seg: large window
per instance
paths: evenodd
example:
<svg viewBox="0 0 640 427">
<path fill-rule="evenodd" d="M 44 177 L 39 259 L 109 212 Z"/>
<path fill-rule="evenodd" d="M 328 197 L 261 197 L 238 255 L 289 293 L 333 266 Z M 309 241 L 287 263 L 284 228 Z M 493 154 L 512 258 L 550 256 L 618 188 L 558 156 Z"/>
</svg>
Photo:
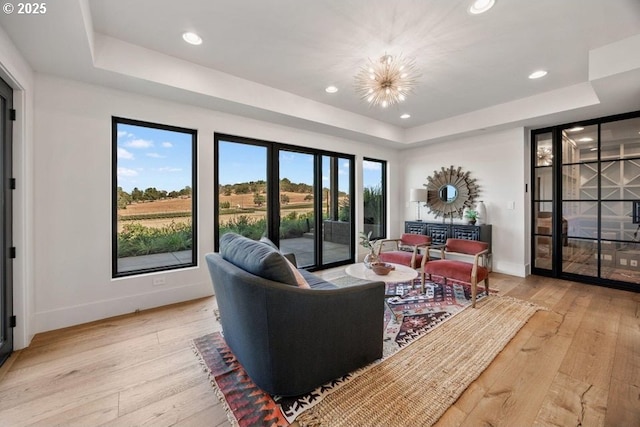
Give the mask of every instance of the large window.
<svg viewBox="0 0 640 427">
<path fill-rule="evenodd" d="M 220 236 L 228 232 L 235 232 L 256 240 L 267 235 L 282 251 L 295 254 L 298 266 L 314 269 L 354 262 L 354 233 L 352 197 L 354 189 L 353 156 L 296 146 L 224 135 L 215 134 L 215 180 L 214 185 L 217 190 L 215 216 L 215 245 L 217 250 Z"/>
<path fill-rule="evenodd" d="M 193 130 L 114 117 L 112 121 L 113 159 L 113 246 L 112 269 L 115 277 L 196 265 L 196 146 L 197 132 Z"/>
<path fill-rule="evenodd" d="M 386 162 L 384 161 L 365 158 L 363 162 L 363 199 L 364 217 L 363 232 L 367 233 L 372 232 L 371 238 L 374 239 L 386 238 Z"/>
</svg>

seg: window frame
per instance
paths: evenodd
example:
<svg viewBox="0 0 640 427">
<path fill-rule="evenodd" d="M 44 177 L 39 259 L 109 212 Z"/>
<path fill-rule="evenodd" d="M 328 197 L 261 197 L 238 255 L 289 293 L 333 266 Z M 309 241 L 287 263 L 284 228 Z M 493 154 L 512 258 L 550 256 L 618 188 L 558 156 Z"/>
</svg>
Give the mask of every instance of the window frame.
<svg viewBox="0 0 640 427">
<path fill-rule="evenodd" d="M 284 151 L 291 151 L 296 153 L 313 155 L 317 160 L 314 164 L 315 172 L 315 193 L 321 192 L 322 184 L 322 169 L 321 160 L 322 156 L 334 157 L 349 161 L 349 190 L 351 200 L 356 200 L 355 187 L 355 176 L 356 160 L 355 155 L 330 151 L 322 149 L 239 136 L 222 133 L 214 132 L 214 234 L 214 251 L 218 251 L 220 239 L 219 214 L 219 190 L 220 181 L 218 164 L 220 160 L 219 155 L 219 145 L 220 141 L 266 147 L 267 151 L 267 185 L 270 189 L 267 193 L 267 236 L 279 247 L 279 226 L 280 198 L 278 189 L 280 172 L 279 161 L 279 152 Z M 349 258 L 334 262 L 325 262 L 322 255 L 322 239 L 315 238 L 316 260 L 320 263 L 304 268 L 310 271 L 335 267 L 343 265 L 352 264 L 355 260 L 355 230 L 356 226 L 355 215 L 355 202 L 350 201 L 350 229 Z M 314 212 L 322 212 L 322 199 L 315 197 L 314 202 Z M 316 216 L 316 225 L 320 225 L 320 217 Z M 279 220 L 274 220 L 277 215 Z"/>
<path fill-rule="evenodd" d="M 365 161 L 379 163 L 381 164 L 381 177 L 382 203 L 380 217 L 380 227 L 381 235 L 375 237 L 372 233 L 371 239 L 376 240 L 387 238 L 387 190 L 387 161 L 368 157 L 363 157 L 363 170 Z M 364 204 L 364 177 L 363 179 L 362 191 L 363 197 L 363 221 L 362 225 L 364 231 L 364 213 L 365 209 Z"/>
<path fill-rule="evenodd" d="M 112 116 L 112 195 L 111 199 L 112 219 L 112 278 L 118 278 L 157 272 L 196 267 L 198 258 L 197 207 L 197 145 L 198 131 L 195 129 L 144 121 L 116 116 Z M 187 134 L 191 136 L 191 229 L 192 238 L 191 257 L 190 262 L 130 270 L 122 272 L 118 272 L 118 205 L 118 177 L 117 173 L 118 165 L 117 151 L 118 147 L 118 124 L 137 126 Z"/>
</svg>

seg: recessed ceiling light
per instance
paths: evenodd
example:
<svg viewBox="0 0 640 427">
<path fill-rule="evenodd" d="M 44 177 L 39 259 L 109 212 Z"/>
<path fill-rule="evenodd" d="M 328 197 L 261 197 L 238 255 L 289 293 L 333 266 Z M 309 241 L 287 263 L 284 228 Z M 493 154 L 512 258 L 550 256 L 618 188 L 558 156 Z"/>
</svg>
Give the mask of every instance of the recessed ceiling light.
<svg viewBox="0 0 640 427">
<path fill-rule="evenodd" d="M 335 86 L 332 85 L 327 87 L 326 86 L 325 91 L 328 93 L 334 93 L 338 92 L 338 88 Z"/>
<path fill-rule="evenodd" d="M 474 0 L 470 7 L 469 6 L 468 12 L 475 15 L 483 13 L 487 11 L 493 7 L 495 3 L 495 0 Z"/>
<path fill-rule="evenodd" d="M 198 35 L 196 33 L 190 32 L 184 32 L 182 36 L 183 40 L 188 43 L 194 45 L 198 45 L 202 44 L 202 38 Z"/>
<path fill-rule="evenodd" d="M 570 132 L 578 132 L 584 130 L 584 128 L 579 126 L 574 127 L 567 130 Z"/>
<path fill-rule="evenodd" d="M 539 70 L 532 73 L 528 76 L 530 80 L 531 79 L 537 79 L 543 77 L 547 75 L 547 71 L 543 70 Z"/>
<path fill-rule="evenodd" d="M 407 119 L 411 117 L 411 115 L 407 113 L 403 114 L 399 117 L 402 119 Z"/>
<path fill-rule="evenodd" d="M 579 142 L 591 142 L 595 139 L 589 137 L 586 137 L 578 139 Z"/>
</svg>

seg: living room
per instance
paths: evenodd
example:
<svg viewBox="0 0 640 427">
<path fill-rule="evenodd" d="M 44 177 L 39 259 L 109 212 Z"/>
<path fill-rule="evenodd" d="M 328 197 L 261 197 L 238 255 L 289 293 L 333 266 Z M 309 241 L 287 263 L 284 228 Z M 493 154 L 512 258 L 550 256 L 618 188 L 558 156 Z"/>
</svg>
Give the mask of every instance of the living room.
<svg viewBox="0 0 640 427">
<path fill-rule="evenodd" d="M 532 90 L 528 95 L 467 109 L 417 126 L 406 125 L 395 117 L 384 123 L 375 118 L 382 113 L 361 106 L 362 115 L 204 67 L 192 65 L 168 52 L 162 53 L 93 31 L 90 17 L 105 6 L 89 1 L 67 1 L 59 5 L 49 4 L 46 15 L 26 17 L 5 14 L 0 21 L 0 61 L 3 77 L 14 89 L 14 166 L 17 188 L 14 198 L 14 241 L 18 254 L 14 264 L 13 313 L 18 320 L 14 333 L 14 350 L 28 347 L 35 334 L 212 295 L 211 281 L 203 261 L 205 254 L 214 250 L 214 157 L 214 133 L 221 133 L 333 151 L 355 156 L 356 200 L 361 196 L 362 158 L 367 157 L 387 161 L 387 236 L 397 236 L 404 230 L 404 221 L 416 219 L 416 205 L 409 200 L 409 189 L 422 187 L 435 170 L 453 165 L 469 171 L 478 182 L 493 230 L 493 272 L 524 279 L 530 272 L 530 129 L 640 110 L 638 87 L 640 65 L 628 53 L 640 50 L 638 7 L 634 1 L 614 1 L 619 15 L 627 14 L 625 25 L 618 24 L 625 37 L 615 35 L 604 45 L 584 50 L 583 81 L 564 84 L 559 81 L 545 91 Z M 197 267 L 116 278 L 112 275 L 112 115 L 197 130 L 198 238 Z M 56 33 L 62 34 L 61 42 L 79 40 L 73 47 L 44 43 Z M 124 2 L 108 13 L 126 13 Z M 363 214 L 356 208 L 356 227 L 363 223 Z M 163 276 L 164 285 L 153 285 L 156 276 Z M 423 206 L 422 219 L 434 220 Z M 548 2 L 549 14 L 556 15 L 553 2 Z M 416 93 L 429 100 L 427 88 Z M 356 258 L 361 259 L 366 252 L 359 248 Z M 429 69 L 423 69 L 423 77 L 428 79 Z M 35 31 L 28 42 L 27 31 Z M 621 50 L 614 43 L 626 43 Z M 64 52 L 77 49 L 72 56 Z"/>
</svg>

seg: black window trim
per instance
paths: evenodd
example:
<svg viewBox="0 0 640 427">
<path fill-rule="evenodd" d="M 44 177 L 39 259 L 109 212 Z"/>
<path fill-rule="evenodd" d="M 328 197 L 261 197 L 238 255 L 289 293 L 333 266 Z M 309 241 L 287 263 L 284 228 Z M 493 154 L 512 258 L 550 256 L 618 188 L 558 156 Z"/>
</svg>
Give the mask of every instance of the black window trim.
<svg viewBox="0 0 640 427">
<path fill-rule="evenodd" d="M 150 273 L 196 267 L 198 258 L 197 207 L 197 147 L 198 131 L 195 129 L 144 121 L 115 116 L 112 116 L 112 198 L 111 202 L 112 208 L 112 278 L 119 278 Z M 118 124 L 124 124 L 189 134 L 191 135 L 192 164 L 191 177 L 191 183 L 192 195 L 191 199 L 192 221 L 192 253 L 191 262 L 166 266 L 118 272 L 117 228 L 118 230 L 117 211 L 117 190 L 118 186 L 117 169 L 118 165 L 117 152 L 117 128 Z"/>
<path fill-rule="evenodd" d="M 363 157 L 363 161 L 376 162 L 381 164 L 381 175 L 382 195 L 381 218 L 382 225 L 381 230 L 381 236 L 371 236 L 371 238 L 376 240 L 383 239 L 387 238 L 387 169 L 387 161 L 368 157 Z M 363 184 L 363 197 L 364 195 L 364 182 Z M 364 199 L 363 201 L 363 209 L 364 207 Z M 364 224 L 364 217 L 363 219 L 363 226 Z"/>
<path fill-rule="evenodd" d="M 350 202 L 351 231 L 350 255 L 349 259 L 332 263 L 323 263 L 321 252 L 321 239 L 316 239 L 316 253 L 319 254 L 321 265 L 307 268 L 311 272 L 319 268 L 325 269 L 353 263 L 355 259 L 355 205 L 356 201 L 355 186 L 355 155 L 331 151 L 322 149 L 284 143 L 216 132 L 214 132 L 214 192 L 214 205 L 218 206 L 219 200 L 218 190 L 219 186 L 219 172 L 217 168 L 219 161 L 219 142 L 222 141 L 266 147 L 267 151 L 267 182 L 272 181 L 273 176 L 277 176 L 279 169 L 277 157 L 273 153 L 282 150 L 314 155 L 336 157 L 350 161 L 349 179 L 350 183 L 350 194 L 354 200 Z M 219 222 L 219 209 L 214 208 L 214 251 L 218 252 L 220 235 Z M 280 226 L 274 221 L 268 221 L 268 234 L 276 244 L 279 244 L 278 232 Z M 275 207 L 279 207 L 279 194 L 271 194 L 270 204 Z M 267 217 L 272 214 L 267 207 Z M 321 175 L 321 169 L 316 172 Z M 319 181 L 316 176 L 315 182 Z M 322 186 L 321 182 L 316 184 Z"/>
</svg>

